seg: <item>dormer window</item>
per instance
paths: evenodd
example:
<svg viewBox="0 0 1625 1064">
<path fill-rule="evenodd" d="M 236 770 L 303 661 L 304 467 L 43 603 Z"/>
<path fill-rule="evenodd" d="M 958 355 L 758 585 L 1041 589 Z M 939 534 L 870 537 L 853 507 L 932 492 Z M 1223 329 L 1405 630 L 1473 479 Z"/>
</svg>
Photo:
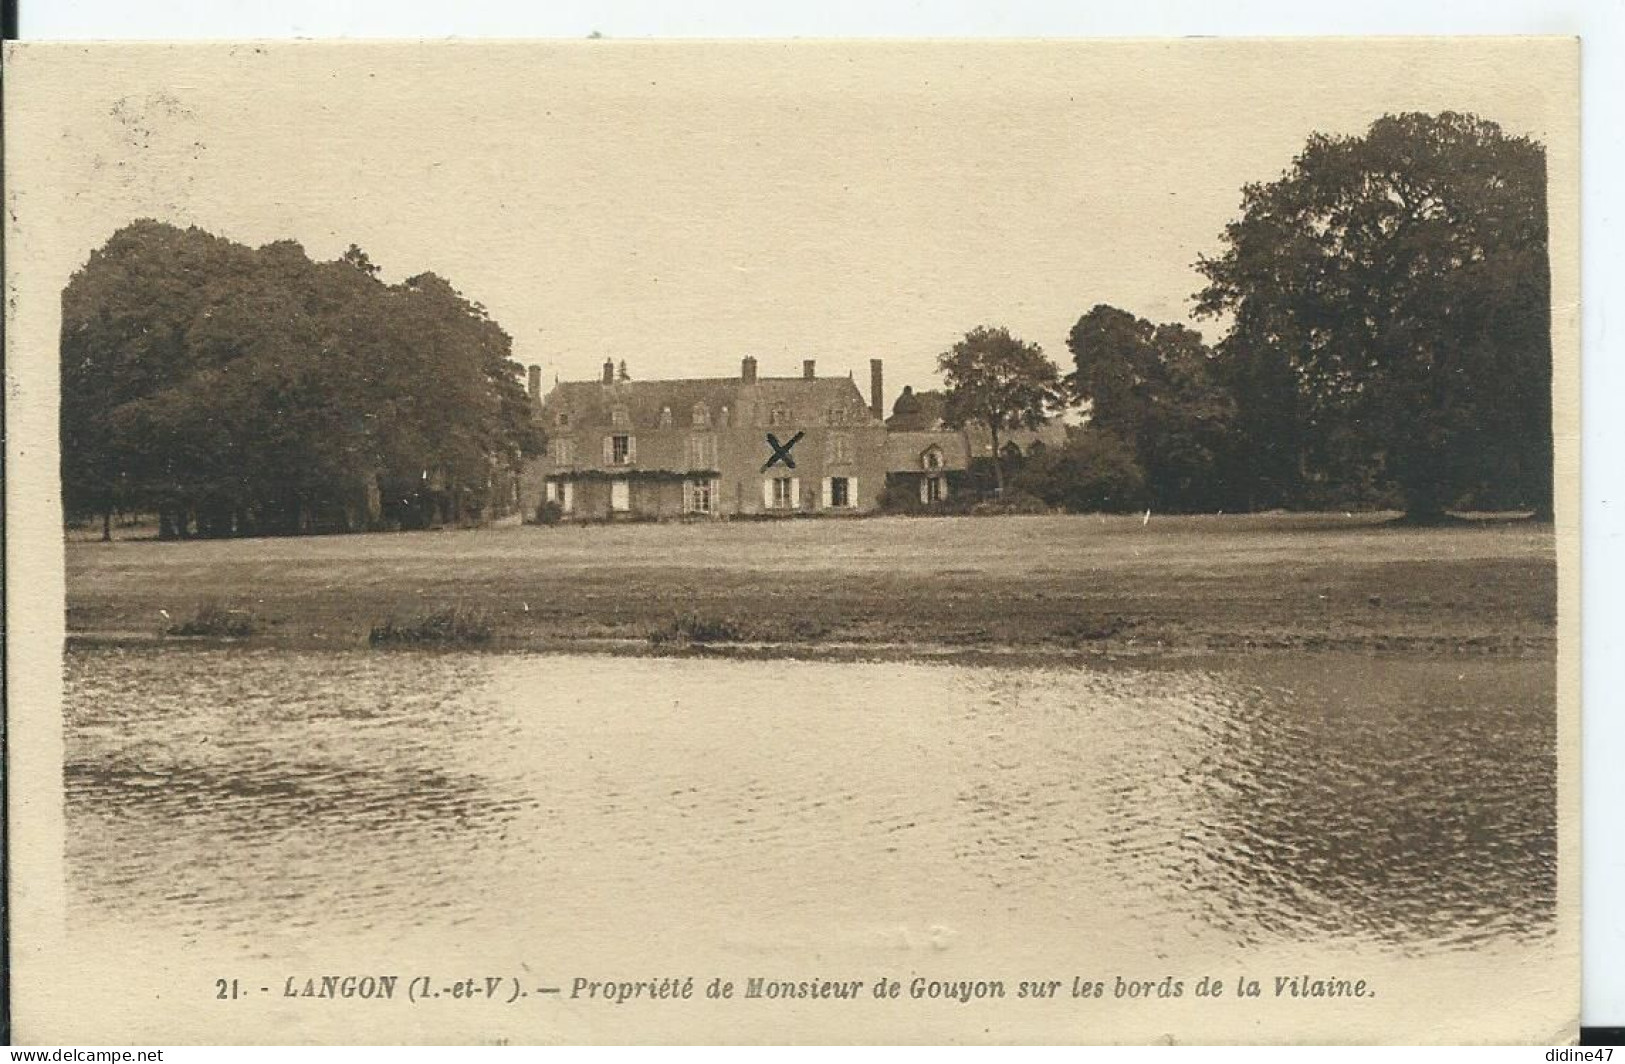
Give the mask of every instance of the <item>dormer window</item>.
<svg viewBox="0 0 1625 1064">
<path fill-rule="evenodd" d="M 938 470 L 942 468 L 943 460 L 941 449 L 933 445 L 922 454 L 922 467 L 927 470 Z"/>
<path fill-rule="evenodd" d="M 842 425 L 846 423 L 847 417 L 847 411 L 842 407 L 832 407 L 828 412 L 828 423 L 831 425 Z"/>
<path fill-rule="evenodd" d="M 615 406 L 611 412 L 611 422 L 614 427 L 619 428 L 628 428 L 631 424 L 630 416 L 628 410 L 623 406 Z"/>
<path fill-rule="evenodd" d="M 789 412 L 786 406 L 781 403 L 775 403 L 769 410 L 768 424 L 771 426 L 782 426 L 789 424 Z"/>
<path fill-rule="evenodd" d="M 659 419 L 659 426 L 663 428 L 668 428 L 672 426 L 673 422 L 672 412 L 669 406 L 662 408 Z"/>
<path fill-rule="evenodd" d="M 711 415 L 708 407 L 704 402 L 694 404 L 692 411 L 692 426 L 697 427 L 709 427 L 711 423 Z"/>
<path fill-rule="evenodd" d="M 569 427 L 570 423 L 570 415 L 568 411 L 564 410 L 558 410 L 555 415 L 554 420 L 557 427 Z"/>
</svg>

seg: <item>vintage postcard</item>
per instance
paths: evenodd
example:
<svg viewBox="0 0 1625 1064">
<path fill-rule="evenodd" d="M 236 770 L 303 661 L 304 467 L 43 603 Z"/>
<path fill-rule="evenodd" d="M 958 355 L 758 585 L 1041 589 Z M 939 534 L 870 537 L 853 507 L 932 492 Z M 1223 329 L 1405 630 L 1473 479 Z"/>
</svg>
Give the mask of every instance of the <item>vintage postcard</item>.
<svg viewBox="0 0 1625 1064">
<path fill-rule="evenodd" d="M 1095 42 L 10 44 L 5 57 L 8 765 L 13 1015 L 18 1041 L 62 1043 L 587 1042 L 1540 1042 L 1571 1040 L 1578 1028 L 1578 42 L 1506 38 Z"/>
</svg>

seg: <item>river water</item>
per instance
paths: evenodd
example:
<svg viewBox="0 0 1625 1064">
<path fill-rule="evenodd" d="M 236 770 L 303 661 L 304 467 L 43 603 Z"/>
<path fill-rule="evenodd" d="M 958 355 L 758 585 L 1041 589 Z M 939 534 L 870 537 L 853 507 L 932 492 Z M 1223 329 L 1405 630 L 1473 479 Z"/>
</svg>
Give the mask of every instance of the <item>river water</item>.
<svg viewBox="0 0 1625 1064">
<path fill-rule="evenodd" d="M 1364 1017 L 1389 1036 L 1429 1021 L 1428 986 L 1470 985 L 1492 1024 L 1544 1022 L 1526 999 L 1530 981 L 1567 963 L 1553 939 L 1556 880 L 1554 667 L 1549 660 L 1424 660 L 1347 654 L 1233 656 L 1222 661 L 1050 666 L 451 653 L 312 652 L 104 647 L 71 650 L 67 659 L 66 802 L 70 921 L 93 948 L 198 980 L 229 963 L 251 980 L 281 983 L 283 973 L 372 970 L 386 964 L 525 971 L 543 982 L 675 974 L 827 978 L 973 974 L 1016 980 L 1129 977 L 1186 980 L 1183 1001 L 1117 1001 L 1113 1030 L 1132 1040 L 1192 1022 L 1215 1037 L 1248 1037 L 1244 1011 L 1202 1012 L 1189 998 L 1198 975 L 1366 977 L 1382 997 L 1323 1014 L 1329 1036 L 1356 1036 Z M 486 1037 L 509 1027 L 519 1036 L 660 1038 L 674 1020 L 656 1004 L 604 1012 L 567 1002 L 521 1019 L 379 1012 L 374 1037 Z M 1084 1039 L 1100 1013 L 1025 1004 L 996 1012 L 959 1004 L 926 1027 L 930 1037 Z M 835 1032 L 813 1007 L 785 1003 L 737 1015 L 714 1037 L 894 1037 L 921 1017 L 861 1010 Z M 303 1032 L 335 1034 L 318 1015 L 288 1013 Z"/>
</svg>

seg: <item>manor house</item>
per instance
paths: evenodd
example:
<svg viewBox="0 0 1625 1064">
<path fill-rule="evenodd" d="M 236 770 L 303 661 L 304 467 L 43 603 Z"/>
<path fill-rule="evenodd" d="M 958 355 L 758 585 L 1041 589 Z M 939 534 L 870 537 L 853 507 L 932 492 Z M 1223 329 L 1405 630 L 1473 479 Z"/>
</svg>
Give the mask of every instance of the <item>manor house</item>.
<svg viewBox="0 0 1625 1064">
<path fill-rule="evenodd" d="M 868 402 L 851 376 L 818 376 L 814 360 L 803 361 L 800 376 L 761 376 L 756 357 L 746 356 L 736 377 L 640 381 L 606 360 L 599 380 L 558 383 L 542 396 L 539 367 L 530 367 L 529 385 L 535 416 L 548 438 L 546 454 L 530 463 L 521 481 L 521 505 L 528 514 L 551 502 L 562 520 L 642 519 L 863 514 L 902 500 L 926 508 L 942 505 L 963 489 L 976 452 L 976 434 L 930 425 L 924 431 L 888 432 L 884 413 L 883 362 L 872 358 Z"/>
</svg>

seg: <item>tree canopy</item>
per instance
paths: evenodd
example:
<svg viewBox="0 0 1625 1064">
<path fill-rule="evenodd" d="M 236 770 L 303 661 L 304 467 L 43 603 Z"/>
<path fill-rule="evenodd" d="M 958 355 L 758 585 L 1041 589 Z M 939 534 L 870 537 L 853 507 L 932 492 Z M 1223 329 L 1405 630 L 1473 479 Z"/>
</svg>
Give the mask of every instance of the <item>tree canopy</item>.
<svg viewBox="0 0 1625 1064">
<path fill-rule="evenodd" d="M 1071 512 L 1121 512 L 1137 509 L 1148 501 L 1145 477 L 1133 451 L 1115 434 L 1089 426 L 1069 430 L 1065 446 L 1031 453 L 1015 480 L 1017 490 L 1035 496 L 1047 505 Z"/>
<path fill-rule="evenodd" d="M 1214 357 L 1199 333 L 1179 324 L 1158 325 L 1111 306 L 1097 305 L 1079 319 L 1067 339 L 1076 367 L 1066 380 L 1076 399 L 1089 405 L 1091 429 L 1120 439 L 1143 473 L 1146 496 L 1160 509 L 1211 509 L 1231 505 L 1227 496 L 1229 439 L 1234 408 L 1229 392 L 1214 378 Z"/>
<path fill-rule="evenodd" d="M 1276 504 L 1309 494 L 1317 477 L 1392 483 L 1411 517 L 1428 521 L 1452 506 L 1527 506 L 1549 515 L 1552 501 L 1550 282 L 1547 242 L 1545 152 L 1539 144 L 1471 115 L 1448 113 L 1385 115 L 1361 137 L 1314 134 L 1280 180 L 1244 187 L 1241 217 L 1225 228 L 1223 252 L 1196 264 L 1208 283 L 1197 296 L 1199 314 L 1231 318 L 1231 332 L 1217 348 L 1221 374 L 1238 402 L 1238 441 L 1254 453 L 1252 493 L 1259 504 Z"/>
<path fill-rule="evenodd" d="M 1021 341 L 1003 327 L 978 326 L 937 359 L 947 388 L 943 419 L 949 426 L 960 427 L 975 421 L 987 426 L 991 435 L 997 491 L 1003 495 L 1004 475 L 1000 447 L 1000 433 L 1015 427 L 1035 428 L 1046 421 L 1051 410 L 1061 403 L 1060 373 L 1038 345 Z"/>
<path fill-rule="evenodd" d="M 315 263 L 291 240 L 253 249 L 203 232 L 143 220 L 120 229 L 72 278 L 63 294 L 61 431 L 64 501 L 71 514 L 109 513 L 115 508 L 157 511 L 165 533 L 214 535 L 360 528 L 388 519 L 407 524 L 428 505 L 447 517 L 500 504 L 502 476 L 538 445 L 507 333 L 443 279 L 425 272 L 396 285 L 385 284 L 365 252 L 353 245 L 339 261 Z"/>
</svg>

